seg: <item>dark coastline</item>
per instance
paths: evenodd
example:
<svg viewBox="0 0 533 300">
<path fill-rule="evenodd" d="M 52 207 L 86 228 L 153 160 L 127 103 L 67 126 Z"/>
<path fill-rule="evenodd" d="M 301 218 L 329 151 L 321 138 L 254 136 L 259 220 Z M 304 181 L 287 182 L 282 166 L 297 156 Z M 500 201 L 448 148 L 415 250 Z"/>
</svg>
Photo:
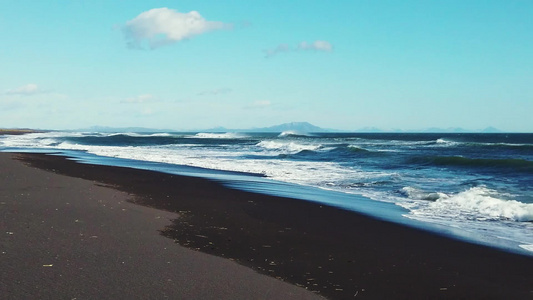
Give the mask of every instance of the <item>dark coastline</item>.
<svg viewBox="0 0 533 300">
<path fill-rule="evenodd" d="M 229 189 L 215 182 L 203 179 L 125 168 L 79 164 L 61 157 L 39 154 L 19 154 L 17 158 L 32 166 L 60 174 L 97 182 L 136 196 L 134 203 L 171 212 L 177 212 L 180 216 L 160 232 L 163 236 L 173 239 L 179 244 L 199 251 L 234 260 L 257 271 L 306 288 L 332 299 L 368 298 L 373 299 L 533 299 L 533 258 L 504 252 L 495 249 L 454 240 L 419 230 L 378 220 L 351 212 L 304 201 L 263 195 Z"/>
<path fill-rule="evenodd" d="M 28 129 L 4 129 L 0 128 L 0 135 L 21 135 L 31 133 L 40 133 L 45 132 L 47 131 Z"/>
</svg>

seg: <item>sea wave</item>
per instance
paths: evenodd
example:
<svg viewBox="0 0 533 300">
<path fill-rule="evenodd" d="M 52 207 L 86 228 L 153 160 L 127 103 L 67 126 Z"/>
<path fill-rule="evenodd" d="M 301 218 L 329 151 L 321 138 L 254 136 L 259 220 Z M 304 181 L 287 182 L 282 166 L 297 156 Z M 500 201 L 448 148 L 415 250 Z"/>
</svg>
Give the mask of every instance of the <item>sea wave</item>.
<svg viewBox="0 0 533 300">
<path fill-rule="evenodd" d="M 311 144 L 303 144 L 292 142 L 282 142 L 276 141 L 267 140 L 258 142 L 256 146 L 269 150 L 281 151 L 292 154 L 300 152 L 305 150 L 309 150 L 314 151 L 320 149 L 321 145 Z"/>
<path fill-rule="evenodd" d="M 475 147 L 491 148 L 504 149 L 519 151 L 532 151 L 533 149 L 533 144 L 525 144 L 505 143 L 463 143 L 464 146 Z"/>
<path fill-rule="evenodd" d="M 363 152 L 361 153 L 368 153 L 373 151 L 371 151 L 360 147 L 354 146 L 350 146 L 346 147 L 347 150 L 351 152 L 359 153 Z"/>
<path fill-rule="evenodd" d="M 127 132 L 123 133 L 113 133 L 106 135 L 109 136 L 120 136 L 139 137 L 170 137 L 174 136 L 173 134 L 169 133 L 145 133 L 147 134 L 140 133 L 130 132 Z M 101 134 L 97 133 L 94 135 L 99 136 L 103 134 Z"/>
<path fill-rule="evenodd" d="M 117 133 L 119 134 L 103 135 L 91 135 L 68 137 L 62 138 L 63 141 L 77 144 L 90 145 L 117 146 L 131 146 L 154 145 L 165 145 L 177 143 L 178 137 L 170 135 L 149 135 L 125 133 Z"/>
<path fill-rule="evenodd" d="M 438 192 L 428 192 L 412 187 L 403 187 L 400 191 L 400 193 L 406 196 L 411 199 L 418 200 L 426 200 L 435 201 L 442 198 L 446 198 L 449 196 L 445 194 Z"/>
<path fill-rule="evenodd" d="M 443 138 L 438 138 L 434 143 L 439 146 L 451 147 L 459 145 L 461 143 L 454 141 Z"/>
<path fill-rule="evenodd" d="M 193 138 L 214 139 L 239 139 L 250 138 L 247 135 L 239 133 L 233 133 L 229 132 L 227 133 L 198 133 L 191 137 L 193 137 Z"/>
<path fill-rule="evenodd" d="M 347 144 L 348 145 L 336 145 L 332 147 L 331 145 L 325 145 L 320 149 L 331 154 L 326 158 L 331 159 L 337 159 L 341 158 L 348 159 L 355 158 L 374 157 L 389 156 L 391 151 L 379 149 L 368 149 L 360 146 Z"/>
<path fill-rule="evenodd" d="M 280 137 L 312 137 L 313 135 L 306 133 L 295 131 L 284 131 L 277 136 Z"/>
<path fill-rule="evenodd" d="M 426 165 L 448 166 L 467 167 L 492 168 L 511 168 L 516 171 L 533 172 L 533 162 L 528 160 L 516 158 L 507 158 L 503 159 L 491 158 L 471 158 L 459 156 L 425 156 L 421 157 L 415 157 L 410 159 L 408 163 L 412 163 Z"/>
<path fill-rule="evenodd" d="M 506 220 L 521 222 L 529 222 L 533 221 L 533 204 L 529 203 L 524 203 L 514 200 L 508 200 L 496 191 L 483 186 L 477 186 L 456 194 L 434 193 L 426 193 L 411 187 L 406 187 L 402 189 L 410 199 L 419 200 L 433 200 L 435 201 L 397 203 L 401 206 L 410 210 L 410 214 L 421 217 L 445 216 L 450 219 L 457 220 L 493 221 Z"/>
<path fill-rule="evenodd" d="M 484 142 L 462 141 L 454 140 L 447 138 L 439 138 L 433 142 L 435 146 L 444 147 L 455 147 L 453 146 L 462 147 L 480 148 L 491 149 L 505 149 L 521 151 L 529 151 L 533 150 L 533 144 L 529 143 L 516 143 L 494 142 Z"/>
</svg>

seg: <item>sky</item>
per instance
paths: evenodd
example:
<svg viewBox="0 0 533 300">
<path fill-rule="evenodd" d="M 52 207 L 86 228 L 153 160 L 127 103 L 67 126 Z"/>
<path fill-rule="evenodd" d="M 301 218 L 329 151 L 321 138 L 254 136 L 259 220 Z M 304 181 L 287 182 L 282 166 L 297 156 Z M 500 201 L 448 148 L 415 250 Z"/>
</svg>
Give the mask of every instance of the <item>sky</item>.
<svg viewBox="0 0 533 300">
<path fill-rule="evenodd" d="M 491 126 L 509 132 L 533 132 L 533 1 L 526 0 L 366 1 L 277 1 L 222 1 L 125 1 L 98 0 L 84 1 L 54 1 L 0 0 L 0 128 L 75 129 L 93 126 L 142 127 L 180 130 L 192 130 L 222 126 L 235 129 L 272 126 L 281 123 L 306 121 L 321 127 L 348 130 L 373 127 L 389 130 L 419 130 L 432 127 L 446 128 L 455 127 L 477 130 Z"/>
</svg>

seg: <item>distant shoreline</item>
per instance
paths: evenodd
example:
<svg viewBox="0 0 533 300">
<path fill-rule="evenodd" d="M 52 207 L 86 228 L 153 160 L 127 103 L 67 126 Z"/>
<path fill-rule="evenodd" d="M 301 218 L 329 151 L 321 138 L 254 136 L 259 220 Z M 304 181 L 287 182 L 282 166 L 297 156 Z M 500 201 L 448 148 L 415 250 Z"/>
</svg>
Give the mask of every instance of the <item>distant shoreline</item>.
<svg viewBox="0 0 533 300">
<path fill-rule="evenodd" d="M 42 130 L 24 129 L 1 129 L 0 127 L 0 135 L 20 135 L 30 133 L 34 133 L 47 132 Z"/>
</svg>

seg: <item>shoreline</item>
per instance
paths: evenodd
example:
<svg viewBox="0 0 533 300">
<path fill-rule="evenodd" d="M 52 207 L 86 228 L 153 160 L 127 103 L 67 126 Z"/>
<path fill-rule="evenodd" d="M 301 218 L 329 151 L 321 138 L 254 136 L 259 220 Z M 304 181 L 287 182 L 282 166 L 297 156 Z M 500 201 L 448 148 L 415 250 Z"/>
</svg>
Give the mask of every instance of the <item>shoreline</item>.
<svg viewBox="0 0 533 300">
<path fill-rule="evenodd" d="M 42 130 L 26 129 L 6 129 L 0 128 L 0 135 L 21 135 L 31 133 L 40 133 L 47 132 Z"/>
<path fill-rule="evenodd" d="M 424 231 L 375 219 L 357 213 L 306 201 L 258 194 L 230 189 L 210 180 L 127 168 L 80 164 L 62 157 L 39 154 L 18 154 L 19 159 L 34 167 L 73 177 L 87 179 L 136 196 L 134 203 L 179 214 L 160 234 L 188 248 L 233 260 L 254 270 L 308 289 L 332 299 L 353 299 L 354 295 L 369 299 L 392 298 L 398 299 L 419 298 L 477 298 L 500 299 L 533 297 L 533 289 L 530 285 L 533 280 L 533 258 L 451 239 Z"/>
</svg>

